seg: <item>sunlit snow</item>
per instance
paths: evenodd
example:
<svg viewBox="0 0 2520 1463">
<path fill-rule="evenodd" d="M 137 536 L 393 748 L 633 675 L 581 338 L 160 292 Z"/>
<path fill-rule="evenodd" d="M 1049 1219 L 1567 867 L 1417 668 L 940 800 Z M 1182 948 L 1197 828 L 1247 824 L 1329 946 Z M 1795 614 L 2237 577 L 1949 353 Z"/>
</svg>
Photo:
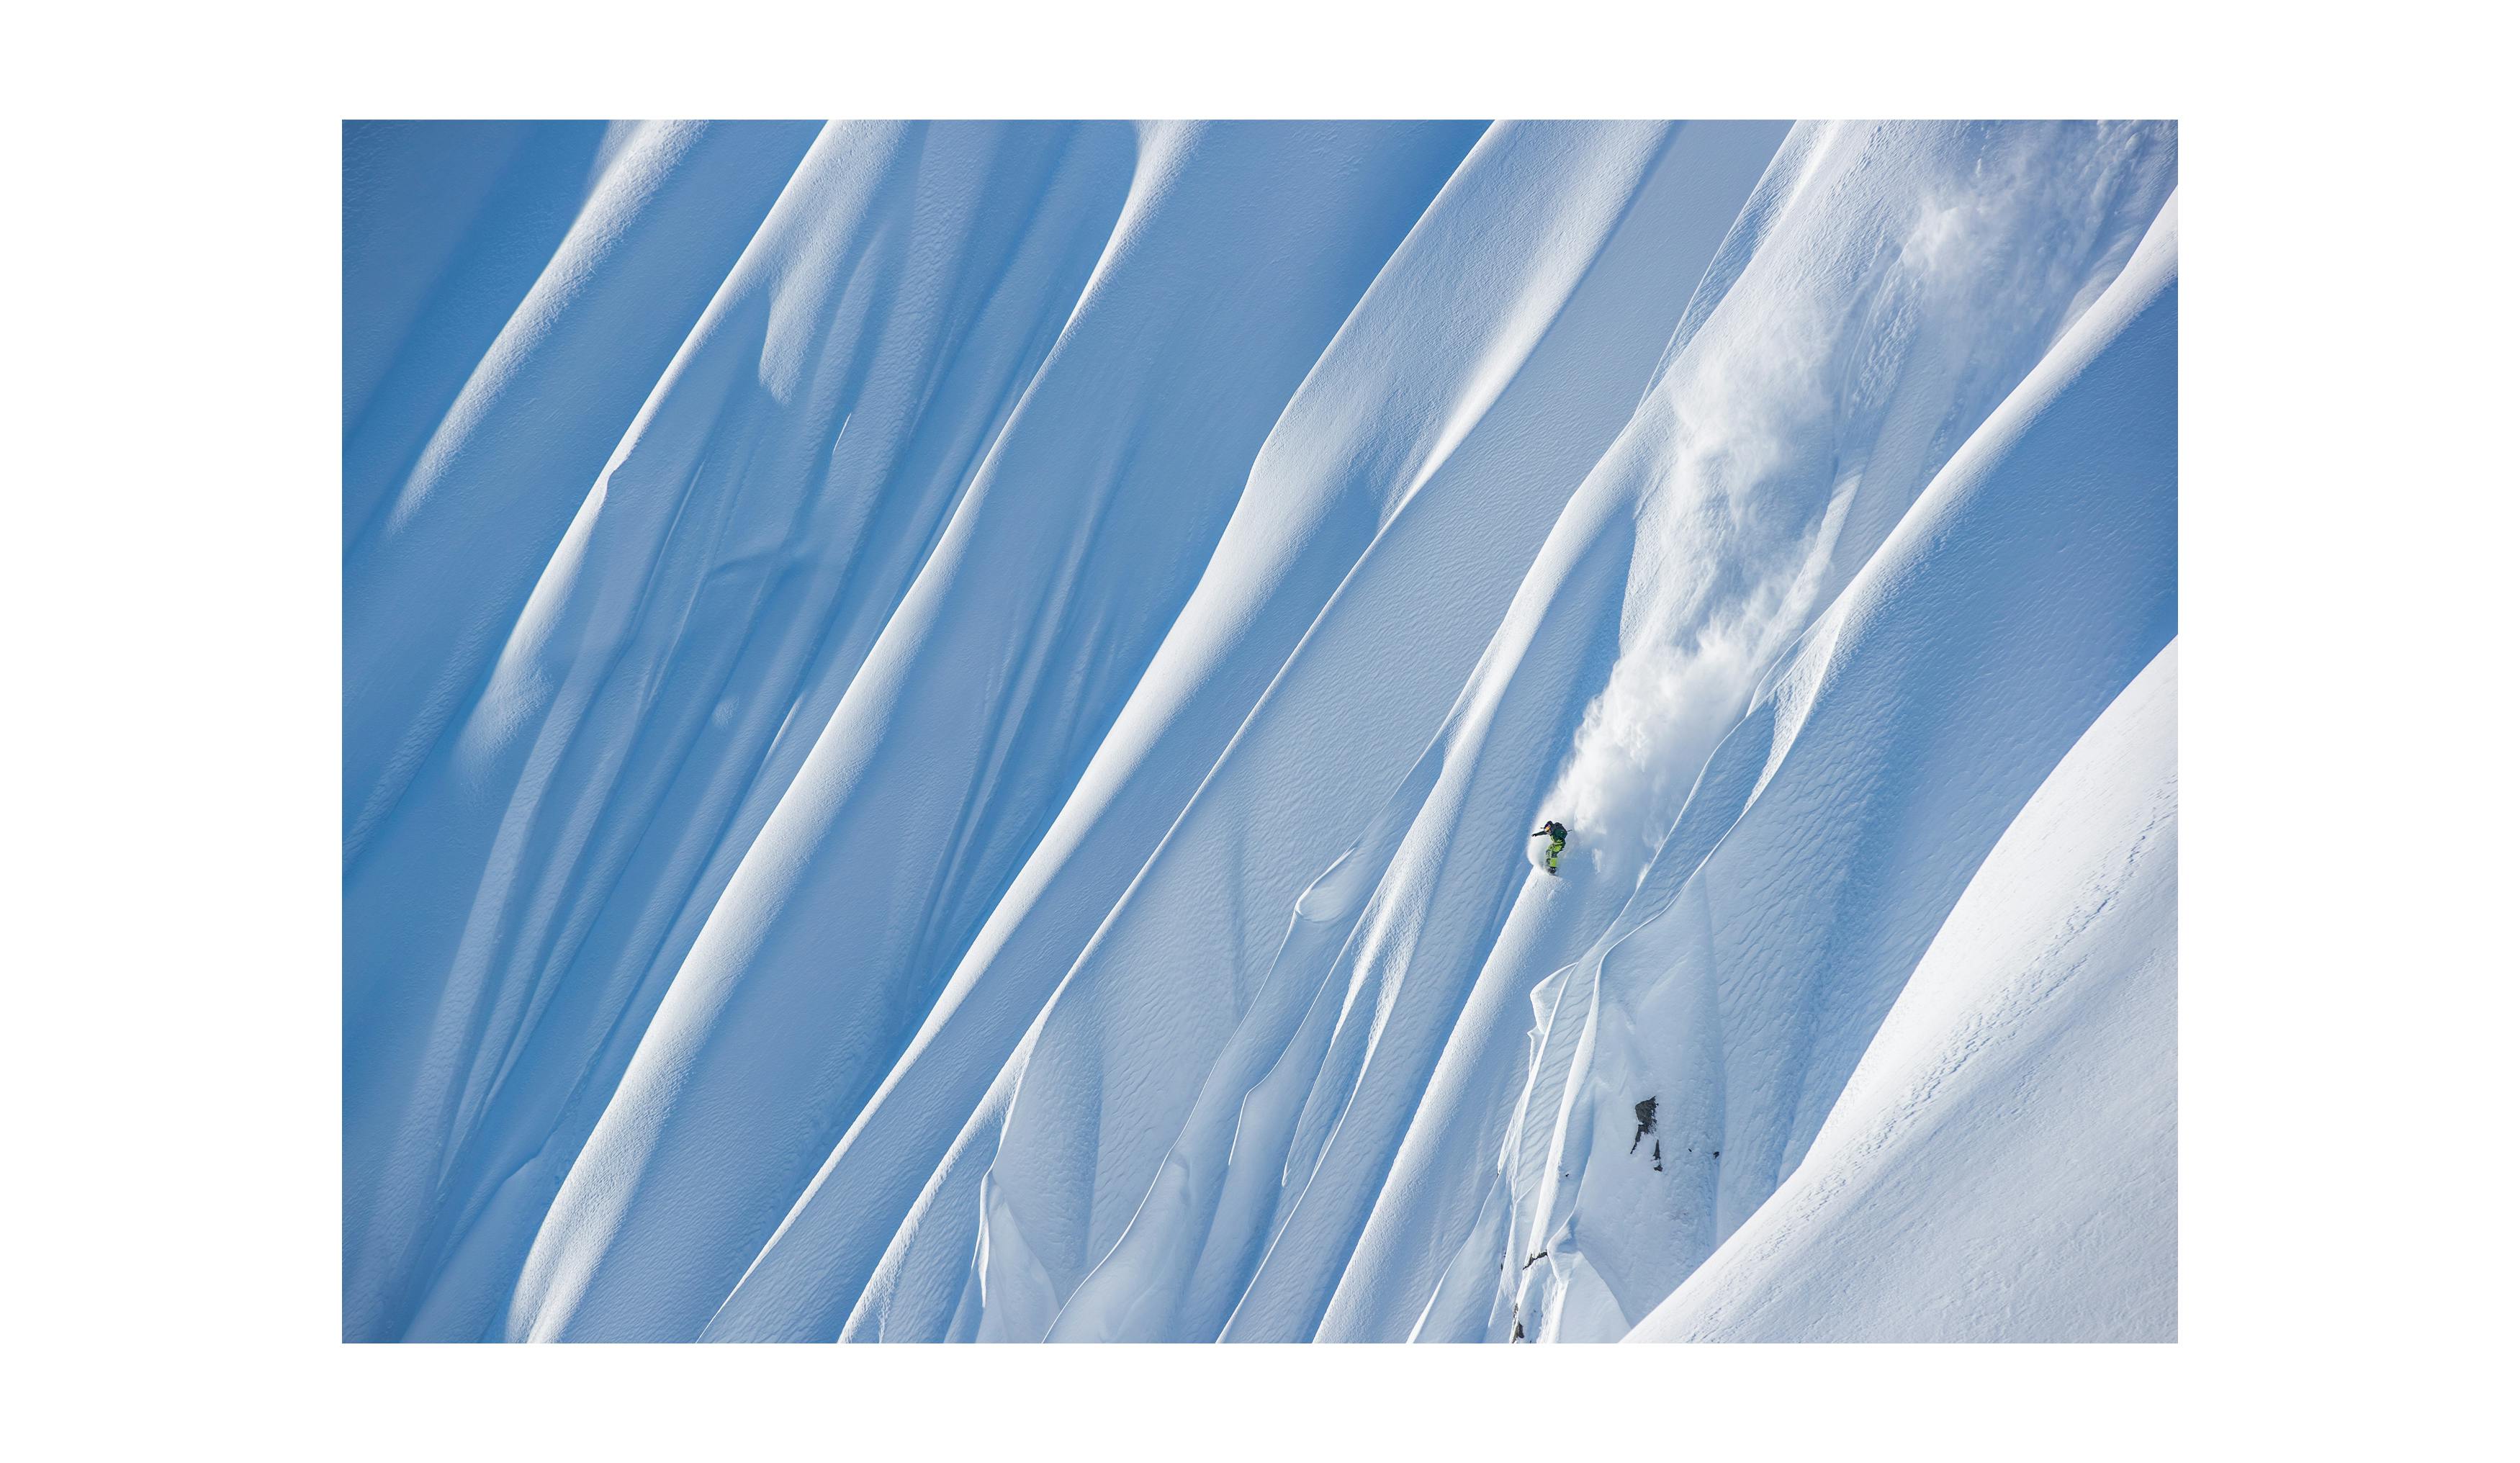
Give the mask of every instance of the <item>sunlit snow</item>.
<svg viewBox="0 0 2520 1463">
<path fill-rule="evenodd" d="M 2171 124 L 1361 123 L 350 124 L 343 138 L 343 1334 L 355 1340 L 2171 1340 L 2176 1334 L 2177 140 Z M 1556 877 L 1531 831 L 1552 818 L 1572 831 Z"/>
</svg>

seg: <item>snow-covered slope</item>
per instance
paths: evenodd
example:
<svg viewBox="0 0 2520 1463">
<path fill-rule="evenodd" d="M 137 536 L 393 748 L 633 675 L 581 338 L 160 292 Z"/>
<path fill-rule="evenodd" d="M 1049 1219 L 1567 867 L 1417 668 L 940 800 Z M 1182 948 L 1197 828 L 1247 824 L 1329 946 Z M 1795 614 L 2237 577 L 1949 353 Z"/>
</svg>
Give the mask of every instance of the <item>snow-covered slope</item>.
<svg viewBox="0 0 2520 1463">
<path fill-rule="evenodd" d="M 359 1339 L 1616 1339 L 1652 1312 L 1646 1334 L 1892 1334 L 1959 1262 L 1860 1273 L 1827 1250 L 1864 1228 L 1810 1195 L 1903 1190 L 1920 1215 L 2023 1135 L 1976 1108 L 1882 1160 L 1860 1133 L 1989 1003 L 2106 1055 L 2167 1032 L 2169 906 L 2126 905 L 2109 947 L 2165 953 L 2108 1007 L 2010 968 L 2100 846 L 2021 832 L 2047 800 L 2118 808 L 2058 764 L 2149 663 L 2166 698 L 2175 621 L 2175 132 L 2157 124 L 845 124 L 350 127 L 345 135 L 344 1333 Z M 2007 1334 L 2160 1335 L 2172 1266 L 2162 1225 L 2126 1219 L 2102 1280 L 2036 1286 L 1971 1311 Z M 1935 1233 L 2039 1262 L 2099 1193 L 2050 1185 L 2055 1204 Z M 2120 1070 L 2095 1057 L 2040 1076 L 2043 1153 L 2075 1139 L 2074 1094 Z M 1575 829 L 1560 879 L 1532 865 L 1544 817 Z"/>
<path fill-rule="evenodd" d="M 2175 1339 L 2175 1214 L 2176 644 L 2128 687 L 2048 777 L 1983 864 L 1899 997 L 1804 1161 L 1784 1186 L 1631 1335 L 1629 1340 L 2082 1340 Z"/>
</svg>

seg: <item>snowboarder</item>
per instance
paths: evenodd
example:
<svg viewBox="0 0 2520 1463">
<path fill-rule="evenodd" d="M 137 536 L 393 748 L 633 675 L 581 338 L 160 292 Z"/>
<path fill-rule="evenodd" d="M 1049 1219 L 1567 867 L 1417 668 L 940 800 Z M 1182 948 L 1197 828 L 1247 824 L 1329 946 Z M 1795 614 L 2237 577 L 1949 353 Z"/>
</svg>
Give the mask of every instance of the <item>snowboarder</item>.
<svg viewBox="0 0 2520 1463">
<path fill-rule="evenodd" d="M 1568 834 L 1564 824 L 1551 820 L 1531 837 L 1548 836 L 1551 840 L 1547 853 L 1547 870 L 1554 876 L 1558 870 L 1558 859 L 1565 846 Z"/>
</svg>

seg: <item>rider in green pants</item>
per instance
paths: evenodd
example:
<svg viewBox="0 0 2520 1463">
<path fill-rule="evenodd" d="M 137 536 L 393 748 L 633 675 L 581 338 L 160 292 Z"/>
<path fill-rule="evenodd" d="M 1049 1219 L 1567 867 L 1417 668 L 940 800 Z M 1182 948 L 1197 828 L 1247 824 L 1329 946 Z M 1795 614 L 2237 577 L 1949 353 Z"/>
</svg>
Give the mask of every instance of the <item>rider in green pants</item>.
<svg viewBox="0 0 2520 1463">
<path fill-rule="evenodd" d="M 1553 820 L 1545 823 L 1543 828 L 1534 833 L 1533 837 L 1548 836 L 1551 840 L 1547 853 L 1547 870 L 1554 876 L 1558 870 L 1558 859 L 1566 844 L 1567 830 L 1563 824 Z"/>
</svg>

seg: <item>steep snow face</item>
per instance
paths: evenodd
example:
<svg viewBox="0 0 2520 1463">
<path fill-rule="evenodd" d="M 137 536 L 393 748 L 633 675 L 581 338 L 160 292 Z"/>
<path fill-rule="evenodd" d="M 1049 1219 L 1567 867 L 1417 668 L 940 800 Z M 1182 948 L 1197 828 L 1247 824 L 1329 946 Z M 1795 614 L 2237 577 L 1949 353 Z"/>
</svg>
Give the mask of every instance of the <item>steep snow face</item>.
<svg viewBox="0 0 2520 1463">
<path fill-rule="evenodd" d="M 1933 480 L 1717 749 L 1627 906 L 1580 960 L 1537 987 L 1525 1088 L 1500 1159 L 1509 1296 L 1491 1309 L 1489 1333 L 1519 1325 L 1564 1339 L 1615 1339 L 1668 1292 L 1794 1170 L 1876 1027 L 1980 861 L 2076 736 L 2175 634 L 2175 205 L 2162 209 L 2136 257 Z"/>
<path fill-rule="evenodd" d="M 1909 1069 L 1848 1085 L 1929 947 L 1997 951 L 1996 936 L 1936 936 L 2033 791 L 2175 632 L 2175 135 L 2160 125 L 1498 124 L 353 127 L 345 137 L 345 1333 L 366 1339 L 1612 1339 L 1703 1290 L 1687 1334 L 1888 1334 L 1951 1269 L 1825 1278 L 1815 1259 L 1849 1222 L 1807 1198 L 1885 1183 L 1832 1140 Z M 2064 1284 L 1945 1334 L 2153 1334 L 2171 1268 L 2154 1226 L 2129 1225 L 2100 1282 Z M 1969 1144 L 1912 1142 L 1915 1222 L 2015 1133 L 1972 1118 Z M 1515 859 L 1542 816 L 1576 828 L 1562 879 Z M 2071 876 L 2083 850 L 2027 836 L 2017 889 Z M 1783 1206 L 1802 1217 L 1738 1263 L 1725 1237 Z M 2167 949 L 2167 907 L 2128 906 L 2125 939 Z M 2001 997 L 2032 1031 L 2060 984 Z M 1981 985 L 2010 980 L 1994 954 L 1944 957 Z M 2148 1020 L 2137 999 L 2054 1021 Z M 2016 1219 L 2064 1225 L 2089 1194 Z"/>
<path fill-rule="evenodd" d="M 1162 922 L 1106 930 L 1102 964 L 1149 989 L 1125 1000 L 1137 1019 L 1167 1023 L 1185 1008 L 1225 1020 L 1242 998 L 1234 984 L 1178 979 L 1193 952 L 1266 948 L 1328 853 L 1325 831 L 1378 795 L 1423 744 L 1558 509 L 1630 410 L 1706 258 L 1783 132 L 1775 126 L 1498 126 L 1465 157 L 1339 331 L 1270 435 L 1207 573 L 1067 805 L 965 958 L 938 1009 L 709 1330 L 713 1336 L 946 1335 L 976 1245 L 977 1191 L 1014 1071 L 1007 1056 L 1166 833 L 1177 853 L 1144 874 L 1181 895 L 1134 897 Z M 1147 1077 L 1197 1083 L 1197 1070 L 1137 1057 Z M 938 1108 L 980 1113 L 961 1138 L 933 1125 Z M 886 1240 L 914 1199 L 931 1219 Z M 947 1140 L 966 1157 L 940 1172 Z M 1245 723 L 1265 689 L 1272 713 Z"/>
<path fill-rule="evenodd" d="M 1992 635 L 2033 664 L 2043 655 L 2015 627 L 1956 617 L 2078 604 L 2083 576 L 2008 549 L 1956 551 L 1916 529 L 1917 508 L 1958 491 L 1946 465 L 2116 278 L 2170 188 L 2167 137 L 2138 129 L 1801 128 L 1767 175 L 1721 265 L 1701 289 L 1655 388 L 1557 526 L 1562 564 L 1614 567 L 1526 583 L 1545 620 L 1585 614 L 1615 656 L 1573 738 L 1507 750 L 1514 771 L 1559 765 L 1556 795 L 1583 785 L 1604 727 L 1626 726 L 1613 767 L 1649 768 L 1684 800 L 1629 776 L 1576 840 L 1590 877 L 1528 884 L 1497 938 L 1459 979 L 1487 989 L 1444 1013 L 1443 1125 L 1415 1120 L 1318 1334 L 1381 1338 L 1487 1335 L 1615 1336 L 1656 1300 L 1789 1168 L 1801 1110 L 1816 1124 L 1844 1070 L 1815 1033 L 1835 1030 L 1856 1046 L 1995 832 L 2079 728 L 2168 636 L 2171 528 L 2167 401 L 2141 403 L 2159 431 L 2094 531 L 2090 599 L 2102 618 L 2047 671 L 2068 687 L 2043 701 L 2031 677 L 2004 716 L 1971 721 L 1972 639 Z M 1880 612 L 1866 585 L 1947 583 L 1939 598 L 1906 597 L 1901 620 L 1945 638 L 1933 656 L 1904 648 L 1865 675 L 1900 685 L 1904 704 L 1867 692 L 1843 741 L 1809 736 L 1793 698 L 1816 684 L 1851 685 L 1846 628 Z M 1699 1094 L 1657 1100 L 1666 1123 L 1712 1125 L 1696 1152 L 1733 1152 L 1730 1168 L 1653 1169 L 1651 1144 L 1635 1143 L 1640 1193 L 1586 1156 L 1636 1138 L 1635 1109 L 1668 1078 Z M 1604 986 L 1598 957 L 1638 932 L 1722 844 L 1686 903 L 1724 930 L 1692 976 L 1677 920 L 1634 941 Z M 1418 1309 L 1456 1238 L 1508 1286 L 1442 1317 Z M 1955 206 L 1991 223 L 1987 246 L 1939 255 L 1913 243 Z M 1538 638 L 1490 669 L 1515 679 L 1552 673 L 1552 647 Z M 1671 817 L 1648 859 L 1623 840 L 1638 819 Z M 2124 605 L 2140 651 L 2126 661 L 2108 622 Z M 2026 500 L 2069 519 L 2087 507 L 2065 491 Z M 1561 1331 L 1553 1316 L 1571 1295 L 1587 1305 L 1585 1324 Z M 1727 727 L 1731 759 L 1717 776 L 1710 737 Z M 1398 1307 L 1383 1279 L 1420 1266 Z M 1800 353 L 1827 368 L 1818 377 L 1775 362 Z M 1774 666 L 1778 687 L 1739 708 Z M 1744 387 L 1773 380 L 1781 405 Z M 1835 343 L 1804 353 L 1803 331 Z M 1587 958 L 1550 975 L 1589 941 Z M 1804 633 L 1822 605 L 1835 620 Z"/>
<path fill-rule="evenodd" d="M 1767 1205 L 1632 1332 L 1629 1340 L 2162 1341 L 2175 1340 L 2176 1156 L 2176 643 L 2113 701 L 2042 785 L 1991 853 L 1909 980 L 1802 1164 Z"/>
<path fill-rule="evenodd" d="M 1621 656 L 1592 705 L 1547 806 L 1586 832 L 1587 857 L 1606 871 L 1632 873 L 1663 837 L 1706 756 L 1778 652 L 1869 558 L 1935 472 L 2114 277 L 2169 193 L 2172 156 L 2164 129 L 2128 125 L 2096 128 L 1805 128 L 1752 202 L 1721 275 L 1709 279 L 1664 372 L 1604 473 L 1631 499 L 1638 543 L 1621 611 Z"/>
</svg>

